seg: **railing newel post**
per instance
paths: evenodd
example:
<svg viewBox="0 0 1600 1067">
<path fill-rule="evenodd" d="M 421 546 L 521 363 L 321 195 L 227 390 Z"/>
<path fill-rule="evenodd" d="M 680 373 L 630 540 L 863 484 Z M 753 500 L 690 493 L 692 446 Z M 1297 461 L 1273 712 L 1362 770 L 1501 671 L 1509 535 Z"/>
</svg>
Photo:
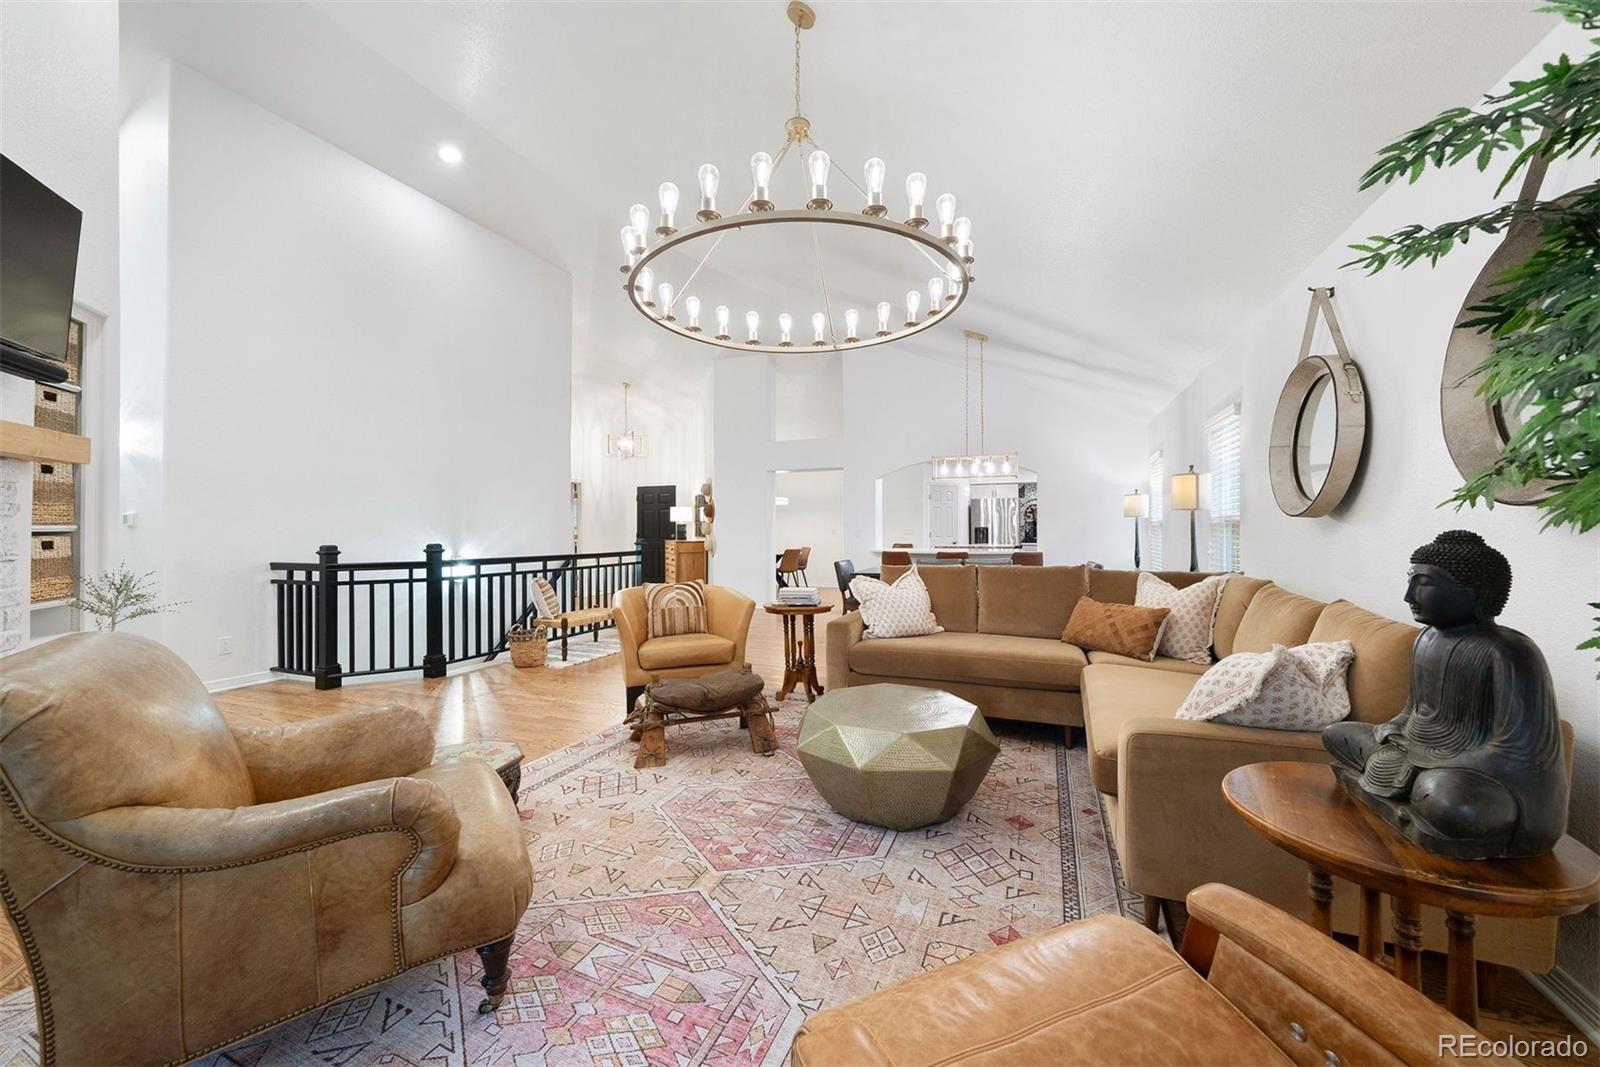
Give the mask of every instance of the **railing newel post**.
<svg viewBox="0 0 1600 1067">
<path fill-rule="evenodd" d="M 341 687 L 341 669 L 337 659 L 338 619 L 337 592 L 337 566 L 340 553 L 337 545 L 321 545 L 318 550 L 318 581 L 316 603 L 316 637 L 313 673 L 315 686 L 319 691 Z"/>
<path fill-rule="evenodd" d="M 424 549 L 426 566 L 425 589 L 426 646 L 423 662 L 423 676 L 431 678 L 446 676 L 446 659 L 444 651 L 443 620 L 444 547 L 437 543 L 429 543 Z"/>
</svg>

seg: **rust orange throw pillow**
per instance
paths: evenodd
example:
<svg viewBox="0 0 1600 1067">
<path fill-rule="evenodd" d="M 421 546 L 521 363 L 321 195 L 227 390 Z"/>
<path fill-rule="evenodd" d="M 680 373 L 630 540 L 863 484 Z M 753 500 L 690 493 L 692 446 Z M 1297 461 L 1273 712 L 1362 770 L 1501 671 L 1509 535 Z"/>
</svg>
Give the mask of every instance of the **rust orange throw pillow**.
<svg viewBox="0 0 1600 1067">
<path fill-rule="evenodd" d="M 1139 659 L 1148 662 L 1153 660 L 1170 612 L 1168 608 L 1137 607 L 1133 605 L 1099 602 L 1085 596 L 1078 600 L 1061 639 L 1089 650 L 1104 651 Z"/>
</svg>

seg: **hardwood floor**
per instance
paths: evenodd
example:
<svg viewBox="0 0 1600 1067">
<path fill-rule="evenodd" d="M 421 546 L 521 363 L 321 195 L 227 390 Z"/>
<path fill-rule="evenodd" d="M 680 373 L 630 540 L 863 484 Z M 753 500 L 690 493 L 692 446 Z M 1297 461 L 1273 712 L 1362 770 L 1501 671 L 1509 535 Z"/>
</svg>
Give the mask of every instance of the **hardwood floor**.
<svg viewBox="0 0 1600 1067">
<path fill-rule="evenodd" d="M 265 723 L 303 720 L 347 708 L 396 703 L 419 708 L 432 718 L 439 745 L 489 737 L 516 740 L 529 760 L 577 742 L 621 720 L 624 711 L 620 657 L 612 656 L 562 669 L 518 670 L 505 661 L 435 680 L 410 679 L 347 685 L 337 691 L 319 692 L 303 681 L 278 681 L 217 694 L 216 700 L 225 715 L 232 721 Z M 1559 1037 L 1575 1028 L 1517 972 L 1503 973 L 1498 1009 L 1483 1012 L 1479 1030 L 1489 1037 Z M 781 622 L 756 607 L 746 653 L 754 668 L 774 687 L 784 676 Z M 26 967 L 8 924 L 0 926 L 0 996 L 27 985 Z M 1424 983 L 1435 1000 L 1443 999 L 1443 960 L 1430 953 L 1425 960 Z M 1600 1066 L 1600 1051 L 1590 1042 L 1590 1055 L 1583 1060 L 1530 1059 L 1525 1062 L 1542 1065 L 1582 1063 Z M 820 618 L 816 626 L 819 664 L 825 661 L 825 623 L 832 615 Z M 824 590 L 824 595 L 837 607 L 838 593 Z"/>
</svg>

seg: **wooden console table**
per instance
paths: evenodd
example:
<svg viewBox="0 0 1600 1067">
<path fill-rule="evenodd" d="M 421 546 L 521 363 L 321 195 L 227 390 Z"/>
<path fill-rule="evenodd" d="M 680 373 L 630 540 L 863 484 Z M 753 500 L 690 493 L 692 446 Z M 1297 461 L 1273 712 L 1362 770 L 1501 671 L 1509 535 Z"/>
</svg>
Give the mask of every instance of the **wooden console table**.
<svg viewBox="0 0 1600 1067">
<path fill-rule="evenodd" d="M 1380 893 L 1391 896 L 1396 977 L 1420 989 L 1421 905 L 1445 909 L 1448 932 L 1447 1008 L 1474 1027 L 1478 1020 L 1478 994 L 1474 950 L 1475 916 L 1534 918 L 1572 914 L 1600 900 L 1600 857 L 1568 835 L 1549 854 L 1523 859 L 1467 861 L 1431 854 L 1401 835 L 1341 786 L 1326 763 L 1268 762 L 1237 768 L 1226 775 L 1221 786 L 1227 802 L 1253 830 L 1309 865 L 1310 923 L 1323 933 L 1331 933 L 1332 878 L 1337 875 L 1361 886 L 1359 952 L 1372 961 L 1382 955 L 1384 938 L 1380 926 Z"/>
<path fill-rule="evenodd" d="M 781 703 L 798 685 L 804 686 L 809 704 L 825 692 L 817 677 L 815 659 L 814 617 L 832 611 L 832 605 L 826 604 L 802 606 L 767 603 L 763 609 L 768 613 L 780 616 L 783 622 L 786 666 L 784 679 L 776 694 L 777 701 Z"/>
</svg>

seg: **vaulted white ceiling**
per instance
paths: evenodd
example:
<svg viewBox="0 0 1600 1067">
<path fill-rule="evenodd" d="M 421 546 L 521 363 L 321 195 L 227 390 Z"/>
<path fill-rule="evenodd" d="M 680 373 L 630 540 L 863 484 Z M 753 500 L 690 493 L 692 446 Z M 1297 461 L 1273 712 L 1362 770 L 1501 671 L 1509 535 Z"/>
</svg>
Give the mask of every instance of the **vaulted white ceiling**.
<svg viewBox="0 0 1600 1067">
<path fill-rule="evenodd" d="M 805 35 L 804 106 L 817 140 L 855 177 L 870 154 L 889 162 L 888 199 L 898 213 L 907 170 L 927 172 L 931 196 L 950 190 L 975 223 L 979 280 L 960 319 L 993 335 L 996 359 L 1094 387 L 1115 381 L 1155 403 L 1179 389 L 1251 313 L 1344 229 L 1374 194 L 1357 191 L 1357 179 L 1380 145 L 1444 107 L 1474 100 L 1555 25 L 1531 3 L 818 3 L 819 26 Z M 620 359 L 695 358 L 701 349 L 642 322 L 618 291 L 617 231 L 631 202 L 653 204 L 656 183 L 675 179 L 692 211 L 697 165 L 718 163 L 729 198 L 745 195 L 750 152 L 776 149 L 793 106 L 792 31 L 779 0 L 740 3 L 497 3 L 123 4 L 126 38 L 187 63 L 571 270 L 574 280 L 576 344 Z M 431 151 L 443 139 L 462 144 L 468 159 L 457 171 L 440 166 Z"/>
</svg>

